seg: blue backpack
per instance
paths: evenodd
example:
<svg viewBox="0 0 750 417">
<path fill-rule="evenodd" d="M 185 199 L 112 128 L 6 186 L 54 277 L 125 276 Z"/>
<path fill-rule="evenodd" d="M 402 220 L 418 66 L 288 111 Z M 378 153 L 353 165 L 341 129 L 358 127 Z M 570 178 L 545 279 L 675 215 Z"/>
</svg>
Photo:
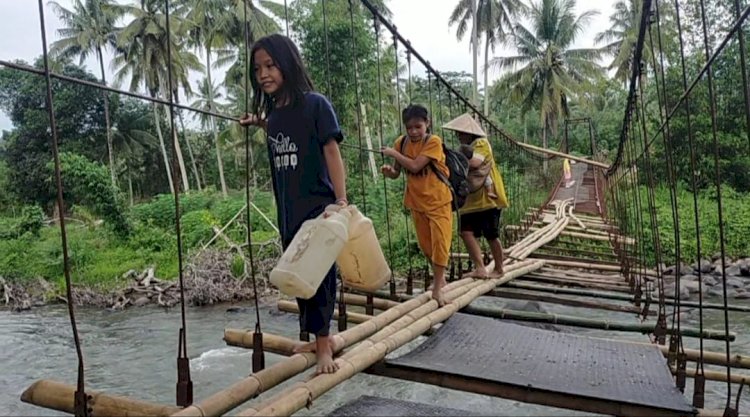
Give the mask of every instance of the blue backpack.
<svg viewBox="0 0 750 417">
<path fill-rule="evenodd" d="M 469 194 L 469 186 L 467 178 L 468 177 L 469 161 L 464 155 L 454 150 L 449 148 L 443 143 L 443 151 L 446 157 L 446 162 L 449 172 L 448 178 L 439 170 L 435 166 L 434 160 L 429 163 L 430 167 L 440 180 L 447 185 L 451 192 L 452 196 L 452 210 L 457 211 L 464 205 Z M 405 135 L 401 137 L 399 152 L 403 154 L 403 143 L 406 139 Z"/>
</svg>

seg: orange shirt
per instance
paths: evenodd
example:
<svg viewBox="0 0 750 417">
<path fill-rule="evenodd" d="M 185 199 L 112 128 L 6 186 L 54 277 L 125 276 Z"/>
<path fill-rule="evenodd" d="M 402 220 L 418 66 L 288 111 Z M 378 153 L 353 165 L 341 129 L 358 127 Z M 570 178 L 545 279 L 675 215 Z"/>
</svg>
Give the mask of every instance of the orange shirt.
<svg viewBox="0 0 750 417">
<path fill-rule="evenodd" d="M 452 201 L 452 195 L 447 185 L 440 180 L 428 163 L 419 173 L 412 173 L 402 167 L 402 171 L 407 175 L 407 185 L 403 203 L 407 208 L 422 212 L 429 212 L 442 207 Z M 397 138 L 393 148 L 409 158 L 415 159 L 420 155 L 424 155 L 430 159 L 436 168 L 448 178 L 449 173 L 442 145 L 442 139 L 434 134 L 425 140 L 415 141 L 403 137 Z M 401 140 L 405 141 L 402 149 Z"/>
</svg>

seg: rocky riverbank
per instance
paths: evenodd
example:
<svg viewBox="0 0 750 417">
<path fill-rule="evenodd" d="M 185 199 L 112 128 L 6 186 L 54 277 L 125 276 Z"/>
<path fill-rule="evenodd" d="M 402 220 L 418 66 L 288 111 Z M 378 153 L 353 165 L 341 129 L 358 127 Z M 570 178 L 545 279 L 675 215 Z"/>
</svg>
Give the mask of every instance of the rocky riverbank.
<svg viewBox="0 0 750 417">
<path fill-rule="evenodd" d="M 177 305 L 180 300 L 180 287 L 178 279 L 166 279 L 155 276 L 153 267 L 141 271 L 129 270 L 119 278 L 120 285 L 113 289 L 105 289 L 74 284 L 72 294 L 75 305 L 113 309 L 117 310 L 148 305 L 157 305 L 167 308 Z M 232 271 L 233 254 L 216 251 L 204 251 L 196 256 L 186 267 L 184 275 L 185 299 L 189 305 L 200 306 L 239 301 L 252 300 L 254 296 L 252 278 L 243 273 L 237 278 Z M 64 289 L 41 278 L 19 282 L 0 278 L 0 303 L 15 311 L 20 311 L 55 303 L 67 303 Z M 275 259 L 266 259 L 257 262 L 256 280 L 259 296 L 263 298 L 278 294 L 267 282 L 268 273 L 275 263 Z"/>
<path fill-rule="evenodd" d="M 731 260 L 727 259 L 723 267 L 720 256 L 715 256 L 710 259 L 704 259 L 691 265 L 682 263 L 679 269 L 680 281 L 680 299 L 687 300 L 698 297 L 698 293 L 702 289 L 704 296 L 723 299 L 724 295 L 722 281 L 726 275 L 727 293 L 727 299 L 750 299 L 750 258 L 743 258 Z M 673 299 L 677 282 L 677 269 L 674 265 L 663 268 L 663 275 L 665 286 L 665 295 Z"/>
</svg>

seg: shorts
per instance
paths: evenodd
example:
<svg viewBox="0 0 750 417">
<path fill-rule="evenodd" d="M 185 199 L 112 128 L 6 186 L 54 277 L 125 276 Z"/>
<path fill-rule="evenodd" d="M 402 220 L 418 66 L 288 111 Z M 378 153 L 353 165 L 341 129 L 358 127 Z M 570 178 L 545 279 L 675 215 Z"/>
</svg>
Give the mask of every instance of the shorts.
<svg viewBox="0 0 750 417">
<path fill-rule="evenodd" d="M 415 226 L 418 243 L 422 251 L 425 255 L 433 264 L 444 267 L 448 265 L 450 247 L 452 236 L 452 221 L 453 223 L 451 204 L 449 203 L 438 209 L 429 212 L 411 211 Z"/>
<path fill-rule="evenodd" d="M 326 275 L 314 296 L 309 299 L 296 298 L 300 313 L 299 316 L 300 330 L 306 332 L 319 336 L 329 336 L 330 322 L 333 319 L 334 307 L 336 300 L 336 291 L 337 281 L 336 266 L 333 266 Z"/>
<path fill-rule="evenodd" d="M 493 240 L 499 238 L 499 229 L 501 214 L 501 209 L 497 208 L 493 208 L 464 214 L 460 216 L 460 232 L 472 232 L 476 238 L 484 237 L 488 240 Z"/>
</svg>

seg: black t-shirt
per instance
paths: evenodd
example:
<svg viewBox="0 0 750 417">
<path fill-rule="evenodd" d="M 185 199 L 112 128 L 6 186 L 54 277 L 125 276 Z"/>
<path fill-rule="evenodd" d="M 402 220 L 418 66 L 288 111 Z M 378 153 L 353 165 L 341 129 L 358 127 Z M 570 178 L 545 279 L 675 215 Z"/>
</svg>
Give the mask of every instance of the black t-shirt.
<svg viewBox="0 0 750 417">
<path fill-rule="evenodd" d="M 277 208 L 278 221 L 283 247 L 287 247 L 304 221 L 318 216 L 326 206 L 335 202 L 335 195 L 328 171 L 322 147 L 330 140 L 343 141 L 343 136 L 335 112 L 326 97 L 317 93 L 311 92 L 305 94 L 304 102 L 294 106 L 287 106 L 274 109 L 268 117 L 267 126 L 267 145 Z"/>
</svg>

